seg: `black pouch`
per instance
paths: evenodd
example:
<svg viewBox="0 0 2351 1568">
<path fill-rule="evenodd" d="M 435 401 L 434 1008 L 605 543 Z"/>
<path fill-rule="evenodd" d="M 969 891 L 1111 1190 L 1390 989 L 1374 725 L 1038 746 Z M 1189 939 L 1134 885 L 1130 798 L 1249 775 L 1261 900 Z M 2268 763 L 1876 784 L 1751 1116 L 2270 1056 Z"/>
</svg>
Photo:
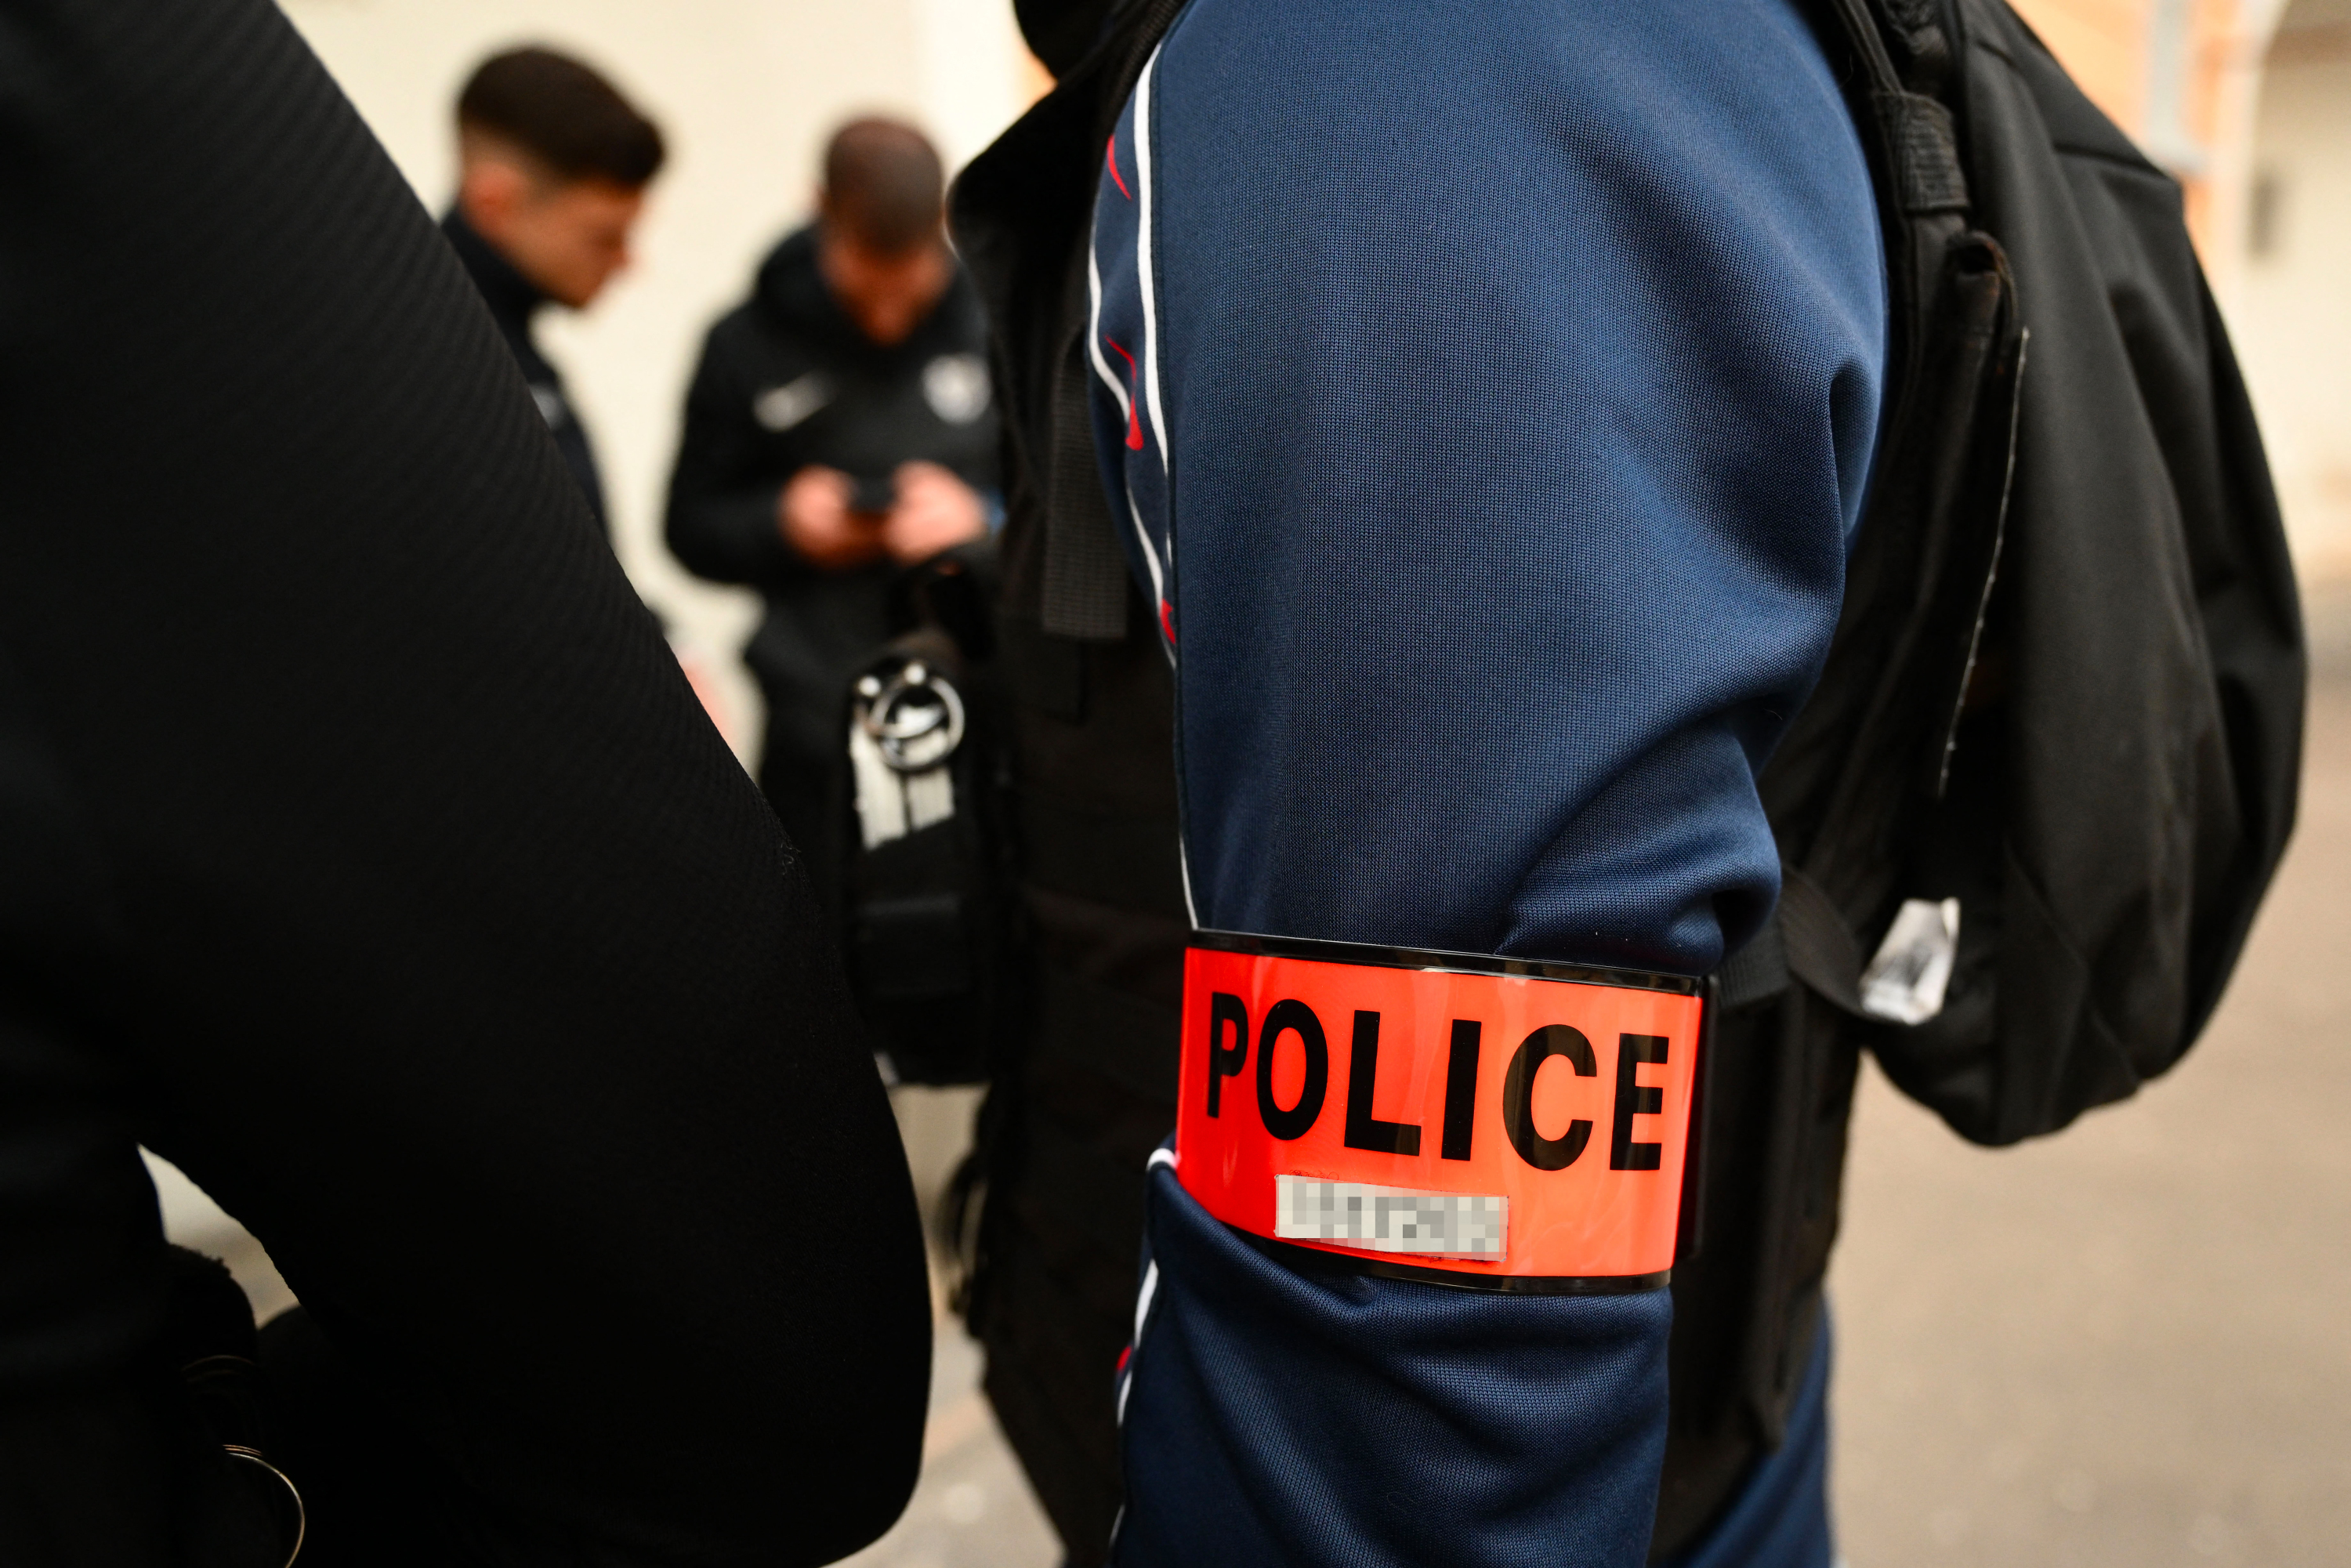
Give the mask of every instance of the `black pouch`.
<svg viewBox="0 0 2351 1568">
<path fill-rule="evenodd" d="M 906 626 L 852 679 L 844 721 L 843 944 L 852 988 L 886 1075 L 897 1082 L 937 1085 L 984 1082 L 998 1046 L 1012 1026 L 1019 907 L 1011 892 L 1008 765 L 990 683 L 991 610 L 983 563 L 952 554 L 918 568 L 904 583 L 897 619 Z"/>
</svg>

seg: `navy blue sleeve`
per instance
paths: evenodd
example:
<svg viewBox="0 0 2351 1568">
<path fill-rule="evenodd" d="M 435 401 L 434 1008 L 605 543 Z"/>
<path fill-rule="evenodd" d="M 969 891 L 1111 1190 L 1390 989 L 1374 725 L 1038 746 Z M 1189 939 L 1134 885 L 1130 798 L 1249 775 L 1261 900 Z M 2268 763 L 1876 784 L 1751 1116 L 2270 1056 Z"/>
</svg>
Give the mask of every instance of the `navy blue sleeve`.
<svg viewBox="0 0 2351 1568">
<path fill-rule="evenodd" d="M 1752 779 L 1823 662 L 1876 426 L 1886 326 L 1881 248 L 1865 157 L 1818 47 L 1786 1 L 1383 6 L 1376 29 L 1336 0 L 1260 7 L 1196 0 L 1160 49 L 1106 157 L 1097 211 L 1096 406 L 1113 501 L 1176 656 L 1187 858 L 1197 917 L 1210 927 L 1706 972 L 1759 925 L 1777 894 L 1776 856 Z"/>
<path fill-rule="evenodd" d="M 1823 54 L 1789 0 L 1500 0 L 1475 6 L 1423 0 L 1366 11 L 1332 0 L 1194 0 L 1151 62 L 1104 155 L 1092 258 L 1097 444 L 1112 504 L 1176 668 L 1187 886 L 1205 927 L 1706 973 L 1761 923 L 1777 894 L 1777 858 L 1754 779 L 1824 661 L 1877 428 L 1886 329 L 1882 247 L 1865 160 Z M 1122 1404 L 1129 1501 L 1119 1562 L 1638 1564 L 1646 1552 L 1664 1436 L 1667 1296 L 1527 1297 L 1468 1294 L 1398 1280 L 1294 1274 L 1207 1218 L 1165 1168 L 1152 1172 L 1147 1280 Z"/>
</svg>

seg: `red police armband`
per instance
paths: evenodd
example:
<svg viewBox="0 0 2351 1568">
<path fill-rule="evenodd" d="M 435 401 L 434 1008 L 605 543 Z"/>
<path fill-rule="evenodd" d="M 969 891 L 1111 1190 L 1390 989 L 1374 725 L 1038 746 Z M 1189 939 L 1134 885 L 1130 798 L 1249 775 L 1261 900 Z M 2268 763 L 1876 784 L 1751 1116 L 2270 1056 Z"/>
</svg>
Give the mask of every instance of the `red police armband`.
<svg viewBox="0 0 2351 1568">
<path fill-rule="evenodd" d="M 1202 931 L 1186 950 L 1175 1165 L 1180 1185 L 1216 1218 L 1259 1238 L 1337 1255 L 1367 1270 L 1491 1290 L 1564 1292 L 1635 1291 L 1663 1286 L 1676 1255 L 1701 1048 L 1702 982 L 1685 977 Z"/>
</svg>

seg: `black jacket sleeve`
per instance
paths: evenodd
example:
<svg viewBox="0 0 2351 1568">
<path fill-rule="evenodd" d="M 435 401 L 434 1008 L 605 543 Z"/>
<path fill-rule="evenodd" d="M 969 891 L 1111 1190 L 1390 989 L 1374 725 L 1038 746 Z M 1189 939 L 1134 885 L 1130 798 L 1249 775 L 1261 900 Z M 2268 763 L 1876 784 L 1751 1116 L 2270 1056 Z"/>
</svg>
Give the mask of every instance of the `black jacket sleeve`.
<svg viewBox="0 0 2351 1568">
<path fill-rule="evenodd" d="M 0 1559 L 57 1562 L 10 1542 L 89 1542 L 88 1499 L 48 1495 L 14 1460 L 87 1438 L 113 1452 L 101 1500 L 130 1520 L 167 1516 L 186 1490 L 169 1475 L 172 1414 L 135 1393 L 164 1290 L 152 1199 L 138 1184 L 136 1138 L 173 1158 L 261 1238 L 310 1312 L 350 1392 L 417 1461 L 410 1513 L 445 1523 L 444 1563 L 831 1562 L 885 1528 L 913 1484 L 923 1415 L 929 1323 L 919 1231 L 896 1134 L 793 850 L 709 725 L 600 536 L 480 303 L 414 196 L 268 0 L 19 0 L 0 16 L 0 802 L 37 798 L 73 838 L 0 834 L 0 933 L 75 929 L 70 952 L 16 940 L 0 957 Z M 180 1562 L 166 1528 L 141 1529 L 88 1562 Z"/>
<path fill-rule="evenodd" d="M 708 335 L 687 398 L 679 449 L 671 481 L 664 527 L 672 552 L 694 573 L 711 580 L 760 587 L 773 586 L 812 570 L 780 534 L 778 513 L 782 484 L 758 460 L 761 435 L 751 411 L 752 390 L 730 342 L 732 318 L 719 322 Z"/>
</svg>

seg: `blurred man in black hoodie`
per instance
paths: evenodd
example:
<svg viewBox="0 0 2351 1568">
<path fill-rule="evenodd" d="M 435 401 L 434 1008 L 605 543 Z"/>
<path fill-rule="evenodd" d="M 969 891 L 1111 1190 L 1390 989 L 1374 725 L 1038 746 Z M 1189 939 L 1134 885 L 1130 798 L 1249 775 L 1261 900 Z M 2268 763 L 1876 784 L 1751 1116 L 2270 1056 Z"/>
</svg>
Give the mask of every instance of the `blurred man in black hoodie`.
<svg viewBox="0 0 2351 1568">
<path fill-rule="evenodd" d="M 982 537 L 995 514 L 995 442 L 981 308 L 942 233 L 943 170 L 937 153 L 917 130 L 871 118 L 844 125 L 827 147 L 818 223 L 788 235 L 761 265 L 751 297 L 712 327 L 692 386 L 667 508 L 667 539 L 681 561 L 702 577 L 759 588 L 768 612 L 745 653 L 770 710 L 759 776 L 771 804 L 824 884 L 838 860 L 826 801 L 847 679 L 885 636 L 889 587 L 898 569 Z"/>
<path fill-rule="evenodd" d="M 629 235 L 666 154 L 659 129 L 591 68 L 551 49 L 530 46 L 496 54 L 478 67 L 458 97 L 460 185 L 442 227 L 486 303 L 573 475 L 600 520 L 609 521 L 590 444 L 556 371 L 532 340 L 531 320 L 548 303 L 584 309 L 629 262 Z"/>
</svg>

